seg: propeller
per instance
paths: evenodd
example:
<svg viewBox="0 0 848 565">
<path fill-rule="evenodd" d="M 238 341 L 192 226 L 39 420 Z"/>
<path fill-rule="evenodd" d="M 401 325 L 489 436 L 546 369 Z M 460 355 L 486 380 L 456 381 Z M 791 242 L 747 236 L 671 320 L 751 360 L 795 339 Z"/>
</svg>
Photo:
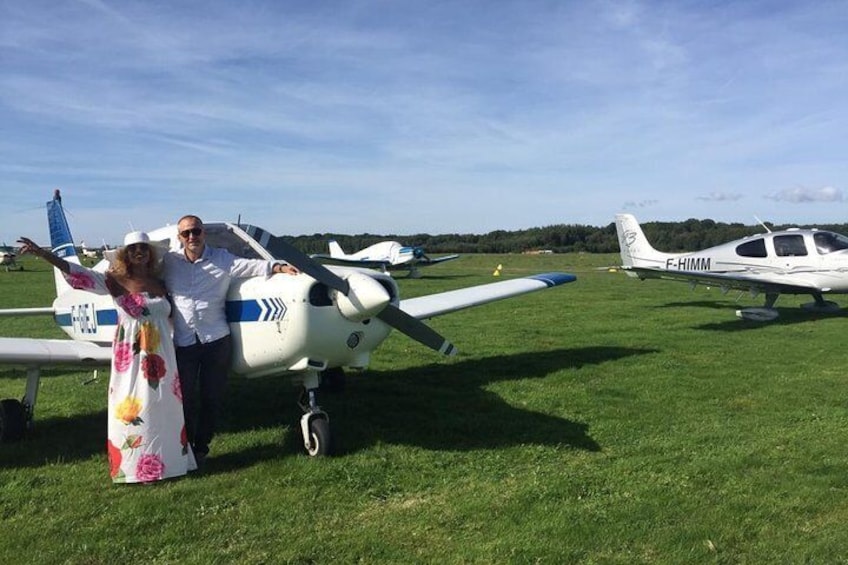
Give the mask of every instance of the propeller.
<svg viewBox="0 0 848 565">
<path fill-rule="evenodd" d="M 377 318 L 416 341 L 444 355 L 455 355 L 457 350 L 452 343 L 424 323 L 395 306 L 389 303 L 376 314 Z M 350 283 L 279 237 L 275 237 L 272 244 L 268 245 L 269 251 L 272 246 L 275 254 L 304 273 L 349 298 L 351 287 Z"/>
</svg>

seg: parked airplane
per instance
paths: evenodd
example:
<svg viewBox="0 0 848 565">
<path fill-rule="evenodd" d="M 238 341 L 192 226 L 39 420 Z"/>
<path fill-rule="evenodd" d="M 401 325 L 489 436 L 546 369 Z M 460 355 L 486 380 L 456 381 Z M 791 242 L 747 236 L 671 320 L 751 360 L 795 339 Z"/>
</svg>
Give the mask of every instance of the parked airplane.
<svg viewBox="0 0 848 565">
<path fill-rule="evenodd" d="M 98 250 L 94 249 L 88 249 L 84 241 L 81 244 L 81 252 L 84 258 L 97 259 L 100 254 Z"/>
<path fill-rule="evenodd" d="M 4 243 L 0 249 L 0 266 L 4 266 L 6 273 L 12 269 L 23 270 L 23 265 L 18 265 L 16 261 L 16 254 L 13 249 Z"/>
<path fill-rule="evenodd" d="M 377 243 L 352 254 L 346 254 L 336 240 L 330 240 L 329 245 L 329 254 L 312 254 L 312 258 L 324 263 L 372 268 L 377 268 L 385 272 L 396 270 L 408 270 L 408 276 L 412 278 L 420 277 L 419 267 L 430 266 L 458 258 L 459 254 L 455 254 L 434 258 L 428 257 L 422 247 L 405 246 L 396 241 L 385 241 Z"/>
<path fill-rule="evenodd" d="M 825 293 L 848 293 L 848 237 L 834 232 L 812 229 L 791 228 L 787 230 L 754 235 L 700 251 L 685 253 L 666 253 L 655 250 L 648 241 L 635 217 L 629 214 L 620 214 L 615 217 L 623 268 L 629 276 L 641 278 L 662 278 L 686 281 L 693 285 L 702 284 L 719 287 L 724 292 L 734 289 L 749 291 L 752 295 L 765 294 L 765 303 L 763 308 L 746 308 L 735 311 L 740 318 L 762 321 L 775 319 L 779 314 L 773 307 L 780 294 L 810 294 L 815 302 L 803 304 L 804 309 L 831 312 L 839 309 L 838 304 L 822 299 Z"/>
<path fill-rule="evenodd" d="M 287 373 L 299 379 L 303 386 L 300 405 L 304 412 L 300 422 L 305 448 L 311 456 L 327 454 L 331 445 L 328 415 L 318 406 L 317 395 L 323 372 L 338 372 L 340 367 L 367 368 L 372 351 L 382 343 L 394 328 L 442 354 L 455 355 L 456 347 L 420 320 L 518 295 L 557 286 L 576 280 L 572 274 L 548 273 L 401 300 L 396 282 L 386 274 L 366 269 L 322 266 L 281 239 L 255 226 L 223 223 L 204 223 L 208 245 L 223 247 L 243 257 L 284 260 L 301 269 L 298 276 L 271 276 L 237 280 L 230 287 L 226 309 L 233 338 L 233 373 L 251 377 Z M 0 401 L 0 440 L 17 440 L 32 423 L 41 366 L 63 364 L 86 366 L 111 363 L 111 341 L 116 328 L 117 314 L 112 298 L 70 288 L 58 270 L 54 270 L 58 295 L 51 308 L 25 308 L 0 311 L 4 315 L 51 314 L 72 340 L 0 337 L 0 364 L 18 364 L 27 368 L 26 392 L 22 401 L 7 399 Z M 47 204 L 52 250 L 69 261 L 79 262 L 58 194 Z M 149 232 L 152 241 L 178 251 L 180 247 L 175 224 Z M 109 267 L 105 258 L 92 268 L 103 271 Z"/>
</svg>

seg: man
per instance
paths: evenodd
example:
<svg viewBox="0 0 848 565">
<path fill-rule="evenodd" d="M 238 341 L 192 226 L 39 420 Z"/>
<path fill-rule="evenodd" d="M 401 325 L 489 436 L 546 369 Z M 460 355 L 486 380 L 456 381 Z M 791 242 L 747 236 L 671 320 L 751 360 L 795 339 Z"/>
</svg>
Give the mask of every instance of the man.
<svg viewBox="0 0 848 565">
<path fill-rule="evenodd" d="M 186 215 L 178 221 L 178 236 L 183 247 L 182 251 L 166 253 L 164 257 L 164 275 L 165 283 L 173 299 L 174 311 L 173 316 L 177 366 L 181 385 L 187 434 L 199 466 L 205 461 L 215 431 L 231 361 L 231 338 L 225 312 L 225 301 L 231 278 L 265 276 L 277 273 L 297 274 L 298 270 L 289 265 L 270 261 L 239 258 L 226 250 L 206 245 L 206 235 L 201 219 L 193 215 Z"/>
</svg>

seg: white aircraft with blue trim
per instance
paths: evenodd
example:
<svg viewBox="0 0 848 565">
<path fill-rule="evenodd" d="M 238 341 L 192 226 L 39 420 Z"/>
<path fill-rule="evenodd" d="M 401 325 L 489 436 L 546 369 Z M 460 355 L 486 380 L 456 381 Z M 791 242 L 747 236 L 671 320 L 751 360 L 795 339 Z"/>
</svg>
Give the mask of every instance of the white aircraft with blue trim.
<svg viewBox="0 0 848 565">
<path fill-rule="evenodd" d="M 384 272 L 388 272 L 396 270 L 408 270 L 408 277 L 415 278 L 420 277 L 419 267 L 430 266 L 459 258 L 458 254 L 449 255 L 433 258 L 428 257 L 421 246 L 405 246 L 396 241 L 382 241 L 351 254 L 345 253 L 339 243 L 335 240 L 330 240 L 328 245 L 330 254 L 314 254 L 310 256 L 323 264 L 345 265 L 379 269 Z"/>
<path fill-rule="evenodd" d="M 694 286 L 700 284 L 719 288 L 725 293 L 732 289 L 747 291 L 754 297 L 762 293 L 765 297 L 764 307 L 743 308 L 736 311 L 738 317 L 749 320 L 766 321 L 778 318 L 778 311 L 773 307 L 780 294 L 810 294 L 815 302 L 803 304 L 803 309 L 824 312 L 838 311 L 840 307 L 836 303 L 824 300 L 823 295 L 828 293 L 841 294 L 848 293 L 848 237 L 832 231 L 794 228 L 754 235 L 700 251 L 685 253 L 667 253 L 658 251 L 652 247 L 635 217 L 630 214 L 618 214 L 615 218 L 623 269 L 630 276 L 642 279 L 659 278 L 685 281 Z"/>
<path fill-rule="evenodd" d="M 87 247 L 84 241 L 81 243 L 80 250 L 84 258 L 95 259 L 99 258 L 100 252 L 95 249 L 91 249 Z"/>
<path fill-rule="evenodd" d="M 302 383 L 301 406 L 304 412 L 300 423 L 305 448 L 311 456 L 328 454 L 331 447 L 329 418 L 316 401 L 321 378 L 339 377 L 343 368 L 367 368 L 371 354 L 394 329 L 446 356 L 456 354 L 455 346 L 421 321 L 429 318 L 521 294 L 554 287 L 576 280 L 572 274 L 548 273 L 402 300 L 396 283 L 389 275 L 369 269 L 322 266 L 281 239 L 255 226 L 222 222 L 204 224 L 208 245 L 226 248 L 239 256 L 285 261 L 297 267 L 302 274 L 241 279 L 232 282 L 225 307 L 233 338 L 233 374 L 251 377 L 290 373 Z M 117 312 L 111 298 L 71 288 L 59 271 L 54 269 L 57 297 L 51 307 L 0 310 L 0 315 L 26 315 L 51 314 L 71 339 L 0 338 L 0 363 L 27 367 L 26 391 L 23 400 L 7 399 L 0 401 L 0 441 L 18 440 L 33 423 L 41 367 L 52 365 L 110 365 L 111 345 L 117 323 Z M 58 192 L 47 205 L 52 251 L 70 262 L 79 262 Z M 176 224 L 148 232 L 154 245 L 180 250 Z M 105 273 L 109 259 L 103 259 L 92 268 Z"/>
<path fill-rule="evenodd" d="M 0 248 L 0 266 L 4 266 L 6 273 L 12 269 L 23 270 L 23 266 L 16 263 L 16 254 L 13 249 L 4 243 Z"/>
</svg>

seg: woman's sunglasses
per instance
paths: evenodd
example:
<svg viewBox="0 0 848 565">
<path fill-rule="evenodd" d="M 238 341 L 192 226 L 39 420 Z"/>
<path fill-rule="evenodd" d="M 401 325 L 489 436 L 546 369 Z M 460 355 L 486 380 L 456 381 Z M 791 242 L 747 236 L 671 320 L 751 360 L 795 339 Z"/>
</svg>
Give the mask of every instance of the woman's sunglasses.
<svg viewBox="0 0 848 565">
<path fill-rule="evenodd" d="M 129 253 L 135 253 L 141 251 L 149 251 L 150 249 L 147 243 L 137 243 L 135 244 L 129 244 L 126 248 Z"/>
</svg>

